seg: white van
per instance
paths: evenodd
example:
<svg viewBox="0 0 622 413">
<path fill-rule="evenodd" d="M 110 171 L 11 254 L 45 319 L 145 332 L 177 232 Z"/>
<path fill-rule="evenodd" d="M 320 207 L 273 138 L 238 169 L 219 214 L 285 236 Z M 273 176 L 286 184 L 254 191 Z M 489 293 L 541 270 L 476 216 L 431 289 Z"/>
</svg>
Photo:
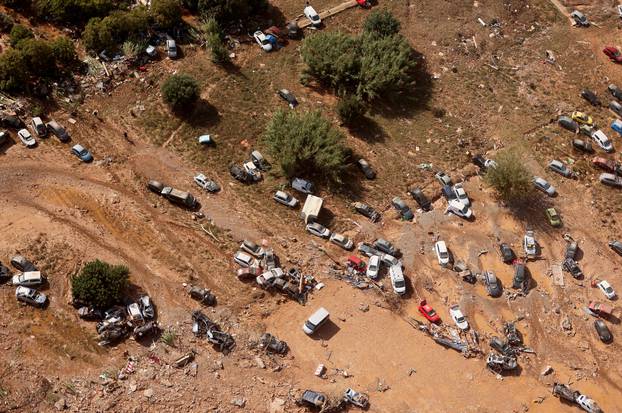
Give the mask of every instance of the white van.
<svg viewBox="0 0 622 413">
<path fill-rule="evenodd" d="M 306 17 L 310 20 L 314 28 L 315 27 L 320 27 L 321 25 L 321 20 L 319 15 L 312 6 L 309 5 L 304 8 L 303 12 L 305 16 Z"/>
<path fill-rule="evenodd" d="M 166 42 L 166 46 L 167 54 L 170 59 L 173 59 L 177 57 L 177 48 L 175 40 L 171 39 L 167 39 Z"/>
<path fill-rule="evenodd" d="M 325 308 L 321 307 L 316 312 L 311 315 L 303 325 L 303 330 L 307 335 L 311 335 L 315 333 L 329 318 L 329 312 Z"/>
<path fill-rule="evenodd" d="M 392 286 L 396 294 L 401 295 L 405 294 L 406 290 L 406 286 L 405 279 L 403 273 L 401 264 L 398 263 L 397 265 L 392 265 L 389 269 L 389 273 L 391 281 Z"/>
</svg>

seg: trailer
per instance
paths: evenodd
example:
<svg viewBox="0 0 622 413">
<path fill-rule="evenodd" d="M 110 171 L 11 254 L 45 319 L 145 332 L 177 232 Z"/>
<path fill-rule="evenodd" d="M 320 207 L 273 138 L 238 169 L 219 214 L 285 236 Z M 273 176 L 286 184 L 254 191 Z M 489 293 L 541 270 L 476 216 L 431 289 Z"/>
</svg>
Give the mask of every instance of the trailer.
<svg viewBox="0 0 622 413">
<path fill-rule="evenodd" d="M 301 217 L 306 224 L 312 223 L 316 221 L 320 213 L 323 203 L 323 199 L 319 197 L 309 194 L 307 197 L 304 205 L 301 212 Z"/>
</svg>

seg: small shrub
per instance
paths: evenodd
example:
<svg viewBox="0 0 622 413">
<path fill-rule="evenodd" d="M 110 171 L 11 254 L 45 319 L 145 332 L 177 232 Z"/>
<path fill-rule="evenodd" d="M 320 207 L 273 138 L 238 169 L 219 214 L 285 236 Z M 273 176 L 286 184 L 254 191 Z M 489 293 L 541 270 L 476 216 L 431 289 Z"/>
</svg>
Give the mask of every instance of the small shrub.
<svg viewBox="0 0 622 413">
<path fill-rule="evenodd" d="M 339 101 L 336 107 L 336 110 L 339 117 L 343 124 L 349 125 L 363 117 L 366 111 L 365 105 L 355 96 L 346 96 Z"/>
<path fill-rule="evenodd" d="M 126 266 L 120 265 L 112 265 L 99 260 L 95 260 L 87 263 L 82 269 L 80 274 L 71 279 L 72 293 L 74 298 L 86 304 L 102 309 L 106 309 L 121 301 L 128 286 L 129 282 L 129 270 Z"/>
<path fill-rule="evenodd" d="M 171 347 L 175 347 L 176 335 L 174 331 L 170 329 L 169 329 L 162 333 L 162 334 L 160 338 L 161 342 Z"/>
<path fill-rule="evenodd" d="M 194 104 L 198 99 L 200 95 L 200 89 L 196 80 L 189 75 L 181 74 L 169 76 L 162 86 L 161 90 L 164 102 L 166 103 L 175 110 L 186 108 Z"/>
<path fill-rule="evenodd" d="M 400 22 L 387 10 L 374 10 L 369 14 L 364 23 L 363 30 L 367 33 L 383 37 L 392 36 L 400 32 Z"/>
<path fill-rule="evenodd" d="M 24 26 L 19 24 L 14 24 L 10 31 L 10 44 L 14 47 L 18 45 L 22 40 L 34 38 L 34 34 L 31 30 Z"/>
<path fill-rule="evenodd" d="M 62 66 L 72 66 L 78 59 L 74 43 L 68 37 L 62 36 L 51 42 L 52 51 L 57 63 Z"/>
</svg>

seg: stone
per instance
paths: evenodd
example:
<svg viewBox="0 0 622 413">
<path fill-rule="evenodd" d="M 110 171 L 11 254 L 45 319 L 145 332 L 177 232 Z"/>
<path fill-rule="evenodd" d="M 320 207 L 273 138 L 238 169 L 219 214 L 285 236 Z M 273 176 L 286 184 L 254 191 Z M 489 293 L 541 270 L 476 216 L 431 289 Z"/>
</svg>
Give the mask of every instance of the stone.
<svg viewBox="0 0 622 413">
<path fill-rule="evenodd" d="M 265 370 L 266 366 L 263 360 L 258 356 L 255 357 L 255 362 L 258 367 Z"/>
<path fill-rule="evenodd" d="M 231 400 L 231 404 L 238 407 L 242 408 L 245 406 L 246 402 L 246 400 L 245 399 L 240 397 L 241 398 L 235 398 Z"/>
<path fill-rule="evenodd" d="M 278 398 L 276 398 L 270 403 L 269 408 L 269 413 L 284 413 L 285 411 L 285 400 Z"/>
<path fill-rule="evenodd" d="M 62 411 L 66 409 L 67 407 L 66 401 L 65 398 L 60 398 L 54 405 L 54 406 L 58 411 Z"/>
<path fill-rule="evenodd" d="M 145 397 L 149 399 L 152 398 L 154 394 L 154 390 L 151 388 L 149 388 L 143 391 L 144 398 Z"/>
</svg>

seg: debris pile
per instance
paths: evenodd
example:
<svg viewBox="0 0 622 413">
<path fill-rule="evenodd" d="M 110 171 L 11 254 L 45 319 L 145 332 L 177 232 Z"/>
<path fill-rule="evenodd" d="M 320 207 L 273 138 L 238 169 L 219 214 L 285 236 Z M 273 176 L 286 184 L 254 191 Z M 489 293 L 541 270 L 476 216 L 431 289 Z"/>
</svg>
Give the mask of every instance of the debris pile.
<svg viewBox="0 0 622 413">
<path fill-rule="evenodd" d="M 192 330 L 196 337 L 205 338 L 223 353 L 227 353 L 231 351 L 235 345 L 235 340 L 230 334 L 223 332 L 217 324 L 209 319 L 206 315 L 199 310 L 195 310 L 192 314 L 193 325 Z"/>
</svg>

